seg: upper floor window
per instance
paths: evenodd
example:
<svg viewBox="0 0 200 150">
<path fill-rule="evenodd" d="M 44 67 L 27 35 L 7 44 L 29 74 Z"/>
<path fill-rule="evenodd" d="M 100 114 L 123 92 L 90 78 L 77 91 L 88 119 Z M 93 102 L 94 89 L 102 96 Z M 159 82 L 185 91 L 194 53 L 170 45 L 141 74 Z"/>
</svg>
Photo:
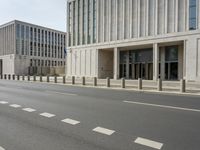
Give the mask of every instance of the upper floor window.
<svg viewBox="0 0 200 150">
<path fill-rule="evenodd" d="M 189 29 L 191 30 L 195 30 L 197 27 L 197 0 L 189 0 Z"/>
</svg>

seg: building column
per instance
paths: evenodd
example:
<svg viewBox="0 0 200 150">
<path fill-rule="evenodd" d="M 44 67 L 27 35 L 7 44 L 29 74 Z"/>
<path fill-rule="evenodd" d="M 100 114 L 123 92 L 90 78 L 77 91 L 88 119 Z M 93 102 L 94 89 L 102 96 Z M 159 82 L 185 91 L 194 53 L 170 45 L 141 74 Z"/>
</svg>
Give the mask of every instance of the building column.
<svg viewBox="0 0 200 150">
<path fill-rule="evenodd" d="M 154 43 L 153 46 L 153 80 L 157 80 L 159 77 L 159 48 L 157 43 Z"/>
<path fill-rule="evenodd" d="M 161 68 L 160 72 L 161 76 L 160 74 L 162 80 L 165 80 L 165 47 L 162 47 L 160 51 L 160 58 L 161 56 L 160 61 L 161 63 L 161 67 L 160 70 Z"/>
<path fill-rule="evenodd" d="M 119 63 L 120 59 L 119 54 L 119 49 L 118 48 L 114 48 L 114 63 L 113 61 L 114 65 L 113 63 L 114 69 L 113 67 L 114 77 L 112 77 L 116 80 L 119 79 Z"/>
<path fill-rule="evenodd" d="M 179 45 L 181 46 L 178 46 L 178 78 L 179 80 L 183 79 L 183 45 Z"/>
</svg>

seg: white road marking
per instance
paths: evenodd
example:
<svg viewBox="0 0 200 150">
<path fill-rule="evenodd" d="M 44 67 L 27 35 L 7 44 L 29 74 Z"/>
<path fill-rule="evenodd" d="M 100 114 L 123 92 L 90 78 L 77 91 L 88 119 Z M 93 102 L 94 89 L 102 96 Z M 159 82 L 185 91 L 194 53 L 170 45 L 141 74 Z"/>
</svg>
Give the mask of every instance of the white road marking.
<svg viewBox="0 0 200 150">
<path fill-rule="evenodd" d="M 4 101 L 0 101 L 0 104 L 8 104 L 8 102 Z"/>
<path fill-rule="evenodd" d="M 53 114 L 48 113 L 44 112 L 46 113 L 42 113 L 39 115 L 49 118 L 56 116 Z"/>
<path fill-rule="evenodd" d="M 52 94 L 52 93 L 64 95 L 75 96 L 77 96 L 77 94 L 69 93 L 58 92 L 52 91 L 47 91 L 47 92 Z"/>
<path fill-rule="evenodd" d="M 100 127 L 97 127 L 93 129 L 93 131 L 103 134 L 107 135 L 111 135 L 116 131 L 108 129 Z"/>
<path fill-rule="evenodd" d="M 79 124 L 81 122 L 74 120 L 73 120 L 69 118 L 62 120 L 62 122 L 67 123 L 73 125 Z"/>
<path fill-rule="evenodd" d="M 4 148 L 0 146 L 0 150 L 6 150 Z"/>
<path fill-rule="evenodd" d="M 142 145 L 156 149 L 160 149 L 159 150 L 162 148 L 163 144 L 163 143 L 158 142 L 150 140 L 144 138 L 138 137 L 134 142 L 138 144 Z"/>
<path fill-rule="evenodd" d="M 22 106 L 17 104 L 13 104 L 9 106 L 15 108 L 20 108 Z"/>
<path fill-rule="evenodd" d="M 25 108 L 21 110 L 23 110 L 29 112 L 35 112 L 37 110 L 30 108 Z"/>
<path fill-rule="evenodd" d="M 173 109 L 186 111 L 199 112 L 200 112 L 200 110 L 198 109 L 194 109 L 186 108 L 178 107 L 163 105 L 154 104 L 148 103 L 137 102 L 131 101 L 124 101 L 122 102 L 133 104 L 142 105 L 156 107 L 164 108 Z"/>
</svg>

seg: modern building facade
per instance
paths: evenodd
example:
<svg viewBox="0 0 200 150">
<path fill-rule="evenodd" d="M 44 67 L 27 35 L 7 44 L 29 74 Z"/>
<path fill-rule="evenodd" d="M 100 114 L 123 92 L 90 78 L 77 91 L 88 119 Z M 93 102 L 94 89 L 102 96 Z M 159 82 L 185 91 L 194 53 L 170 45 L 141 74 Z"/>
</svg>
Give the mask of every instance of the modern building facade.
<svg viewBox="0 0 200 150">
<path fill-rule="evenodd" d="M 18 75 L 47 74 L 64 73 L 65 63 L 65 54 L 64 52 L 66 40 L 66 33 L 59 31 L 23 22 L 15 20 L 0 26 L 0 74 L 14 74 Z"/>
<path fill-rule="evenodd" d="M 160 78 L 164 80 L 178 80 L 183 78 L 189 81 L 200 81 L 200 0 L 68 0 L 67 5 L 67 22 L 68 44 L 67 61 L 67 75 L 80 77 L 82 76 L 103 78 L 110 77 L 116 79 L 122 78 L 133 79 L 142 78 L 148 80 L 156 80 Z"/>
</svg>

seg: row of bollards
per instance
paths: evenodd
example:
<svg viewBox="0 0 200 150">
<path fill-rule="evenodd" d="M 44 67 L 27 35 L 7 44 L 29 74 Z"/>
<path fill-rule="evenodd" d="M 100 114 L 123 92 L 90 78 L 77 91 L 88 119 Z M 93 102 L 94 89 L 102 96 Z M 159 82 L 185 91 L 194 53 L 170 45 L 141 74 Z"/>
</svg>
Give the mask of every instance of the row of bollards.
<svg viewBox="0 0 200 150">
<path fill-rule="evenodd" d="M 180 79 L 180 92 L 182 93 L 186 92 L 186 82 L 183 78 L 181 81 Z M 16 79 L 16 75 L 8 75 L 4 74 L 3 76 L 1 73 L 0 78 L 0 79 L 11 80 L 11 77 L 13 81 L 14 80 Z M 163 91 L 163 86 L 162 81 L 163 80 L 159 79 L 157 81 L 157 91 Z M 140 77 L 138 80 L 138 84 L 137 86 L 138 90 L 142 90 L 143 88 L 143 81 Z M 121 88 L 124 89 L 126 88 L 126 82 L 125 78 L 122 78 L 121 81 Z M 111 87 L 111 81 L 109 77 L 107 77 L 106 80 L 106 87 Z M 72 76 L 71 80 L 71 84 L 74 85 L 76 84 L 76 81 L 75 76 Z M 86 84 L 86 78 L 84 77 L 82 77 L 81 82 L 83 83 L 81 83 L 84 87 Z M 97 77 L 94 77 L 93 80 L 93 86 L 97 86 L 98 82 L 97 84 Z M 67 77 L 63 76 L 62 81 L 63 85 L 64 84 L 66 83 L 66 78 Z M 50 76 L 46 76 L 46 82 L 50 82 Z M 57 78 L 57 76 L 54 76 L 54 83 L 58 83 Z M 43 80 L 43 76 L 40 76 L 39 79 L 40 83 L 41 82 L 45 81 Z M 37 81 L 37 79 L 35 75 L 33 77 L 33 81 Z M 22 78 L 23 82 L 25 80 L 25 76 L 23 74 Z M 17 76 L 17 80 L 20 80 L 20 76 L 18 74 Z M 27 78 L 28 81 L 30 81 L 30 75 L 28 75 Z"/>
</svg>

